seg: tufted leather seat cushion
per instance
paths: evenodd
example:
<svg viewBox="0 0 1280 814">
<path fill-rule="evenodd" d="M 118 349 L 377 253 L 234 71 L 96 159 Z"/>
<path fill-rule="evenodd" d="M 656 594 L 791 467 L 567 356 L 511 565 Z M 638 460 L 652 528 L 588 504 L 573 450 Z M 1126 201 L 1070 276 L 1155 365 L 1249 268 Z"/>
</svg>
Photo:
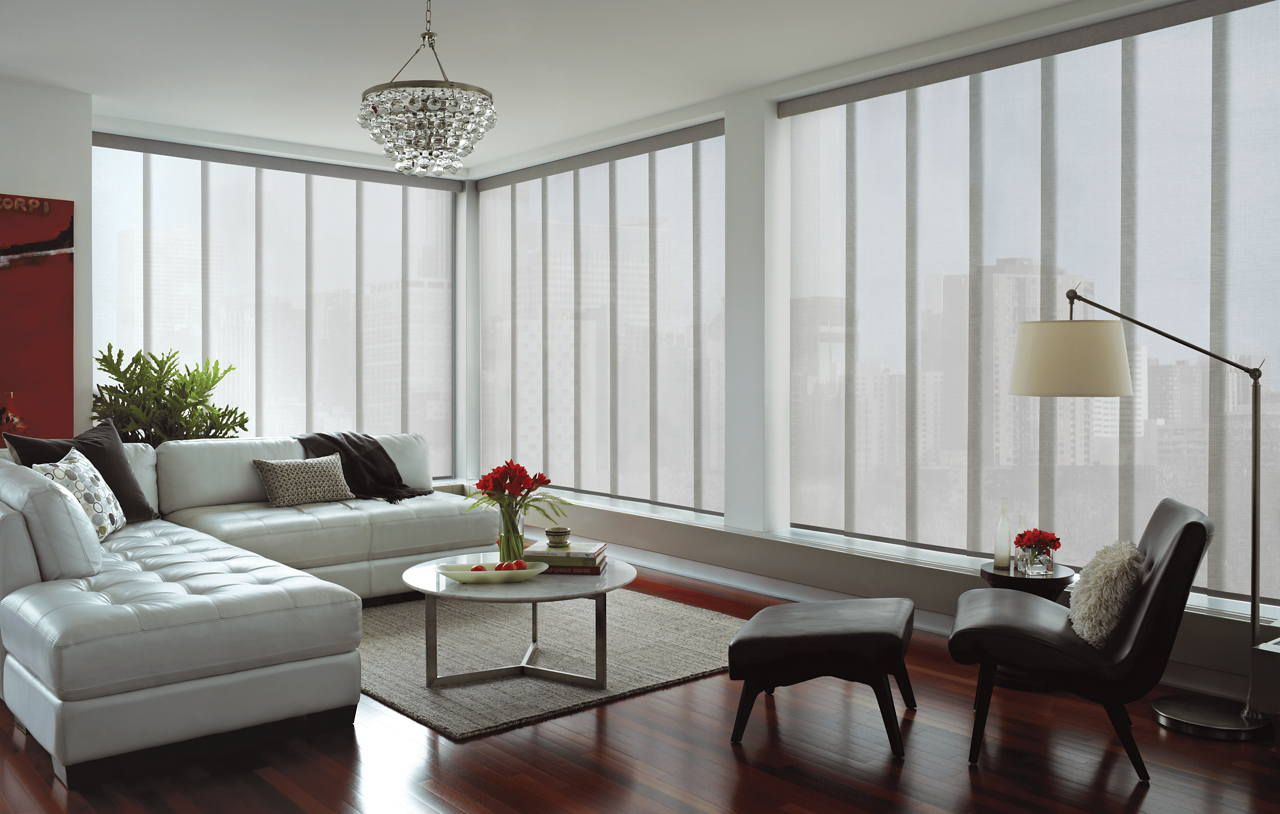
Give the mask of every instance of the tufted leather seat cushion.
<svg viewBox="0 0 1280 814">
<path fill-rule="evenodd" d="M 493 514 L 478 510 L 466 512 L 472 502 L 458 495 L 438 492 L 393 504 L 374 500 L 354 500 L 271 509 L 265 502 L 195 507 L 175 512 L 165 518 L 293 567 L 308 568 L 433 552 L 495 542 Z"/>
<path fill-rule="evenodd" d="M 361 600 L 349 590 L 167 521 L 154 520 L 127 526 L 103 541 L 103 564 L 98 574 L 86 578 L 37 583 L 11 593 L 0 604 L 0 634 L 10 654 L 30 670 L 62 701 L 80 700 L 356 650 L 361 636 Z"/>
</svg>

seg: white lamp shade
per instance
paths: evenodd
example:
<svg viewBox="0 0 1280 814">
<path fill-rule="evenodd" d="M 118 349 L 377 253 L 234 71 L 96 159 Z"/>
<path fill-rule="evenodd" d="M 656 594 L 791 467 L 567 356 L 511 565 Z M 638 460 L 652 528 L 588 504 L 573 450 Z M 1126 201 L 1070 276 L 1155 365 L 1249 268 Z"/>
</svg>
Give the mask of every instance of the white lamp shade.
<svg viewBox="0 0 1280 814">
<path fill-rule="evenodd" d="M 1019 324 L 1009 391 L 1010 395 L 1057 397 L 1132 397 L 1133 393 L 1126 349 L 1121 322 L 1092 320 L 1023 322 Z"/>
</svg>

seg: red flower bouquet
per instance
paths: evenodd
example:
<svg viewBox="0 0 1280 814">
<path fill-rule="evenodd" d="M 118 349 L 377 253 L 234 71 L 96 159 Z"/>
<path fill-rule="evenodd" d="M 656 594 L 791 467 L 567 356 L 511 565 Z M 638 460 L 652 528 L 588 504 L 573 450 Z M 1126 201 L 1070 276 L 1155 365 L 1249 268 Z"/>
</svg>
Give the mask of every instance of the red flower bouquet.
<svg viewBox="0 0 1280 814">
<path fill-rule="evenodd" d="M 1016 568 L 1027 575 L 1040 576 L 1051 576 L 1054 570 L 1053 553 L 1060 548 L 1061 543 L 1058 537 L 1052 533 L 1036 529 L 1020 532 L 1014 540 Z"/>
<path fill-rule="evenodd" d="M 475 485 L 477 491 L 469 511 L 477 506 L 496 506 L 501 514 L 501 530 L 498 542 L 501 562 L 512 562 L 522 558 L 524 542 L 521 524 L 521 515 L 530 510 L 536 511 L 554 525 L 556 517 L 564 516 L 563 506 L 570 505 L 559 497 L 545 493 L 535 494 L 536 490 L 551 483 L 550 479 L 541 472 L 531 476 L 524 467 L 509 460 L 480 479 Z"/>
<path fill-rule="evenodd" d="M 1014 545 L 1019 548 L 1034 548 L 1043 553 L 1047 553 L 1058 550 L 1061 545 L 1059 538 L 1052 533 L 1036 529 L 1031 529 L 1019 533 L 1015 539 Z"/>
</svg>

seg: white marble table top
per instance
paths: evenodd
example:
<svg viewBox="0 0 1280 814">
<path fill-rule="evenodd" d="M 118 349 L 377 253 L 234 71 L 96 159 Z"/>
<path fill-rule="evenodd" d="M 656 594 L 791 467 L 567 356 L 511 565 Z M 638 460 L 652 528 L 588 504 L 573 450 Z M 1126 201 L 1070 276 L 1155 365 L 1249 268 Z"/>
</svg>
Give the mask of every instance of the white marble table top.
<svg viewBox="0 0 1280 814">
<path fill-rule="evenodd" d="M 477 584 L 461 584 L 438 573 L 435 566 L 443 564 L 475 564 L 498 561 L 495 554 L 469 554 L 428 561 L 408 569 L 403 575 L 404 582 L 413 589 L 442 598 L 456 599 L 469 601 L 518 603 L 545 602 L 590 597 L 620 588 L 632 582 L 638 576 L 635 568 L 628 563 L 609 557 L 601 575 L 553 575 L 544 573 L 520 583 Z"/>
</svg>

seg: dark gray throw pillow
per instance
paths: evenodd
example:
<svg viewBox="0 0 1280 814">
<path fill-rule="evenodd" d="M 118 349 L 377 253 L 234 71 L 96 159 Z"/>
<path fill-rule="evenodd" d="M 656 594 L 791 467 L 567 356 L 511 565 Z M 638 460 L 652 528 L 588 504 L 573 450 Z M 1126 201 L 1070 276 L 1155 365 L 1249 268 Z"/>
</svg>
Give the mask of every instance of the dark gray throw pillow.
<svg viewBox="0 0 1280 814">
<path fill-rule="evenodd" d="M 335 453 L 321 458 L 272 461 L 257 459 L 252 461 L 262 480 L 271 507 L 278 508 L 304 504 L 330 502 L 355 499 L 355 495 L 350 491 L 344 478 L 339 454 Z"/>
<path fill-rule="evenodd" d="M 3 438 L 18 462 L 26 467 L 58 462 L 73 448 L 82 453 L 98 471 L 118 500 L 127 523 L 154 519 L 158 514 L 146 498 L 128 461 L 121 439 L 111 419 L 106 420 L 72 439 L 36 439 L 4 433 Z"/>
</svg>

